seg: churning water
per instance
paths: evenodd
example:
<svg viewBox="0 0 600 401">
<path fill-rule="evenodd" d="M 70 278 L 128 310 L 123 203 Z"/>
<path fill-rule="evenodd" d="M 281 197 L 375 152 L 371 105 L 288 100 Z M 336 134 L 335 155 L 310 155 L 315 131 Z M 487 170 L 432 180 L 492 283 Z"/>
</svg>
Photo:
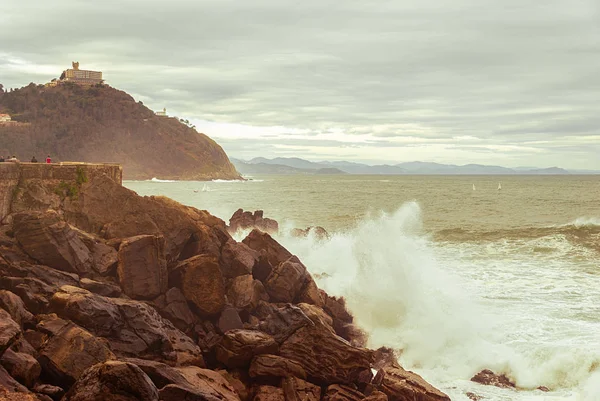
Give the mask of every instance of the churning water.
<svg viewBox="0 0 600 401">
<path fill-rule="evenodd" d="M 128 182 L 124 184 L 142 195 L 162 194 L 228 219 L 237 208 L 265 210 L 265 216 L 277 219 L 284 229 L 278 240 L 300 257 L 328 293 L 345 297 L 360 326 L 370 334 L 370 347 L 385 345 L 400 350 L 400 361 L 406 368 L 416 371 L 456 400 L 467 399 L 465 393 L 470 391 L 491 400 L 600 400 L 600 176 L 521 177 L 330 176 L 265 176 L 250 182 L 211 182 L 209 193 L 204 182 Z M 477 385 L 468 379 L 484 367 L 510 376 L 521 389 L 509 390 Z M 332 234 L 330 240 L 288 237 L 285 228 L 321 225 Z M 539 385 L 547 387 L 549 392 L 538 390 Z"/>
</svg>

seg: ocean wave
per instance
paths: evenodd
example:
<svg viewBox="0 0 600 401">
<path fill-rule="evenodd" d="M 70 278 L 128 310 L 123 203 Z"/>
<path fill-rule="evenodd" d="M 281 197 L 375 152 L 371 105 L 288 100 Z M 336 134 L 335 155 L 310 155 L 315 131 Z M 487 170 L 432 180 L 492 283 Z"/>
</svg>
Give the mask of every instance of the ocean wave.
<svg viewBox="0 0 600 401">
<path fill-rule="evenodd" d="M 562 227 L 571 227 L 569 226 L 576 227 L 600 227 L 600 218 L 596 217 L 580 217 L 566 224 L 561 226 Z"/>
<path fill-rule="evenodd" d="M 244 180 L 239 180 L 241 179 L 235 180 L 230 180 L 218 179 L 214 179 L 210 181 L 214 183 L 230 183 L 247 182 Z"/>
<path fill-rule="evenodd" d="M 158 179 L 157 177 L 153 177 L 152 179 L 146 181 L 151 182 L 168 183 L 179 182 L 176 180 L 168 180 Z"/>
<path fill-rule="evenodd" d="M 546 274 L 552 274 L 553 283 L 561 283 L 568 279 L 557 263 L 548 272 L 546 259 L 535 262 L 542 279 L 536 280 L 524 275 L 522 262 L 532 258 L 523 254 L 503 270 L 483 258 L 471 261 L 469 276 L 459 276 L 451 263 L 442 262 L 436 251 L 438 244 L 424 233 L 419 204 L 410 201 L 393 213 L 384 213 L 361 220 L 353 230 L 332 234 L 330 241 L 317 241 L 312 237 L 302 238 L 280 237 L 280 241 L 306 264 L 320 286 L 330 294 L 344 297 L 358 324 L 368 332 L 370 347 L 391 346 L 399 351 L 401 363 L 407 368 L 416 370 L 429 379 L 451 392 L 458 380 L 468 387 L 474 385 L 468 380 L 472 375 L 485 368 L 508 374 L 521 388 L 535 390 L 539 385 L 553 389 L 575 389 L 588 399 L 600 396 L 600 389 L 592 384 L 600 365 L 600 350 L 592 340 L 599 334 L 581 322 L 581 328 L 573 327 L 554 316 L 557 307 L 551 303 L 545 310 L 544 322 L 536 323 L 538 316 L 526 316 L 528 303 L 533 296 L 527 289 L 539 287 Z M 544 330 L 558 324 L 566 332 L 561 339 L 550 338 Z M 444 248 L 450 260 L 461 264 L 461 247 Z M 490 285 L 499 293 L 491 312 L 485 294 Z M 526 282 L 523 293 L 511 293 L 516 284 L 514 276 Z M 575 281 L 572 289 L 556 289 L 574 297 L 581 284 Z M 464 229 L 444 233 L 447 237 L 466 235 Z M 546 241 L 539 241 L 537 252 L 548 252 Z M 472 243 L 473 249 L 480 249 L 482 258 L 487 257 L 485 248 Z M 564 308 L 581 307 L 576 300 Z M 554 293 L 550 288 L 544 295 L 552 298 Z M 484 268 L 477 263 L 489 263 L 491 267 Z M 506 248 L 507 257 L 516 258 Z M 537 302 L 548 302 L 545 297 Z M 478 287 L 481 293 L 471 290 Z"/>
</svg>

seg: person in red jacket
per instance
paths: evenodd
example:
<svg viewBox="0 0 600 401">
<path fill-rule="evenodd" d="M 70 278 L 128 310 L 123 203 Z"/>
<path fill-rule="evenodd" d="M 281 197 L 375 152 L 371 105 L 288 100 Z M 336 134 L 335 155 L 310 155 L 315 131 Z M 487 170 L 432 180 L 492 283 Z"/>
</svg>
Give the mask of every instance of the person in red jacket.
<svg viewBox="0 0 600 401">
<path fill-rule="evenodd" d="M 50 164 L 51 162 L 51 158 L 49 154 L 46 159 L 46 163 Z"/>
</svg>

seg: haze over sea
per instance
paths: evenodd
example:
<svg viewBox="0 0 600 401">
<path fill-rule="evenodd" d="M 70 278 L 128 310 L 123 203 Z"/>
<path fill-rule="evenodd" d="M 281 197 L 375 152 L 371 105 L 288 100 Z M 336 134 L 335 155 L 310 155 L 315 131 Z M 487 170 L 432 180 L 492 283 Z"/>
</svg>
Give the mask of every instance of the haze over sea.
<svg viewBox="0 0 600 401">
<path fill-rule="evenodd" d="M 465 399 L 468 390 L 491 400 L 600 400 L 600 176 L 301 176 L 257 176 L 246 182 L 196 182 L 128 181 L 123 184 L 141 195 L 165 195 L 190 206 L 205 209 L 227 221 L 236 209 L 265 210 L 265 216 L 278 220 L 282 233 L 277 239 L 300 258 L 327 292 L 345 297 L 360 326 L 370 334 L 370 347 L 385 345 L 401 350 L 400 360 L 405 368 L 416 371 L 456 400 Z M 485 367 L 510 376 L 523 390 L 516 391 L 477 385 L 468 379 Z M 291 227 L 323 226 L 331 235 L 331 240 L 321 241 L 314 238 L 292 238 L 285 234 Z M 549 393 L 535 389 L 539 386 L 549 387 Z"/>
</svg>

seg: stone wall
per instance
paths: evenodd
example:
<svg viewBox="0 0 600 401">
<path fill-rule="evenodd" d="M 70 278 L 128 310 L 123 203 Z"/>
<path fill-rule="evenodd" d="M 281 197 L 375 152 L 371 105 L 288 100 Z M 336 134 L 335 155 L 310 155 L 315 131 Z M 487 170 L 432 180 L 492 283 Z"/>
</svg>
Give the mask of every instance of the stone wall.
<svg viewBox="0 0 600 401">
<path fill-rule="evenodd" d="M 0 164 L 0 221 L 2 221 L 7 215 L 11 213 L 11 203 L 16 189 L 21 185 L 34 180 L 59 182 L 63 181 L 68 184 L 72 184 L 77 182 L 78 172 L 82 172 L 89 179 L 100 174 L 104 174 L 117 183 L 122 184 L 122 165 L 114 164 L 63 163 L 52 164 L 40 163 L 19 163 L 5 162 Z"/>
</svg>

